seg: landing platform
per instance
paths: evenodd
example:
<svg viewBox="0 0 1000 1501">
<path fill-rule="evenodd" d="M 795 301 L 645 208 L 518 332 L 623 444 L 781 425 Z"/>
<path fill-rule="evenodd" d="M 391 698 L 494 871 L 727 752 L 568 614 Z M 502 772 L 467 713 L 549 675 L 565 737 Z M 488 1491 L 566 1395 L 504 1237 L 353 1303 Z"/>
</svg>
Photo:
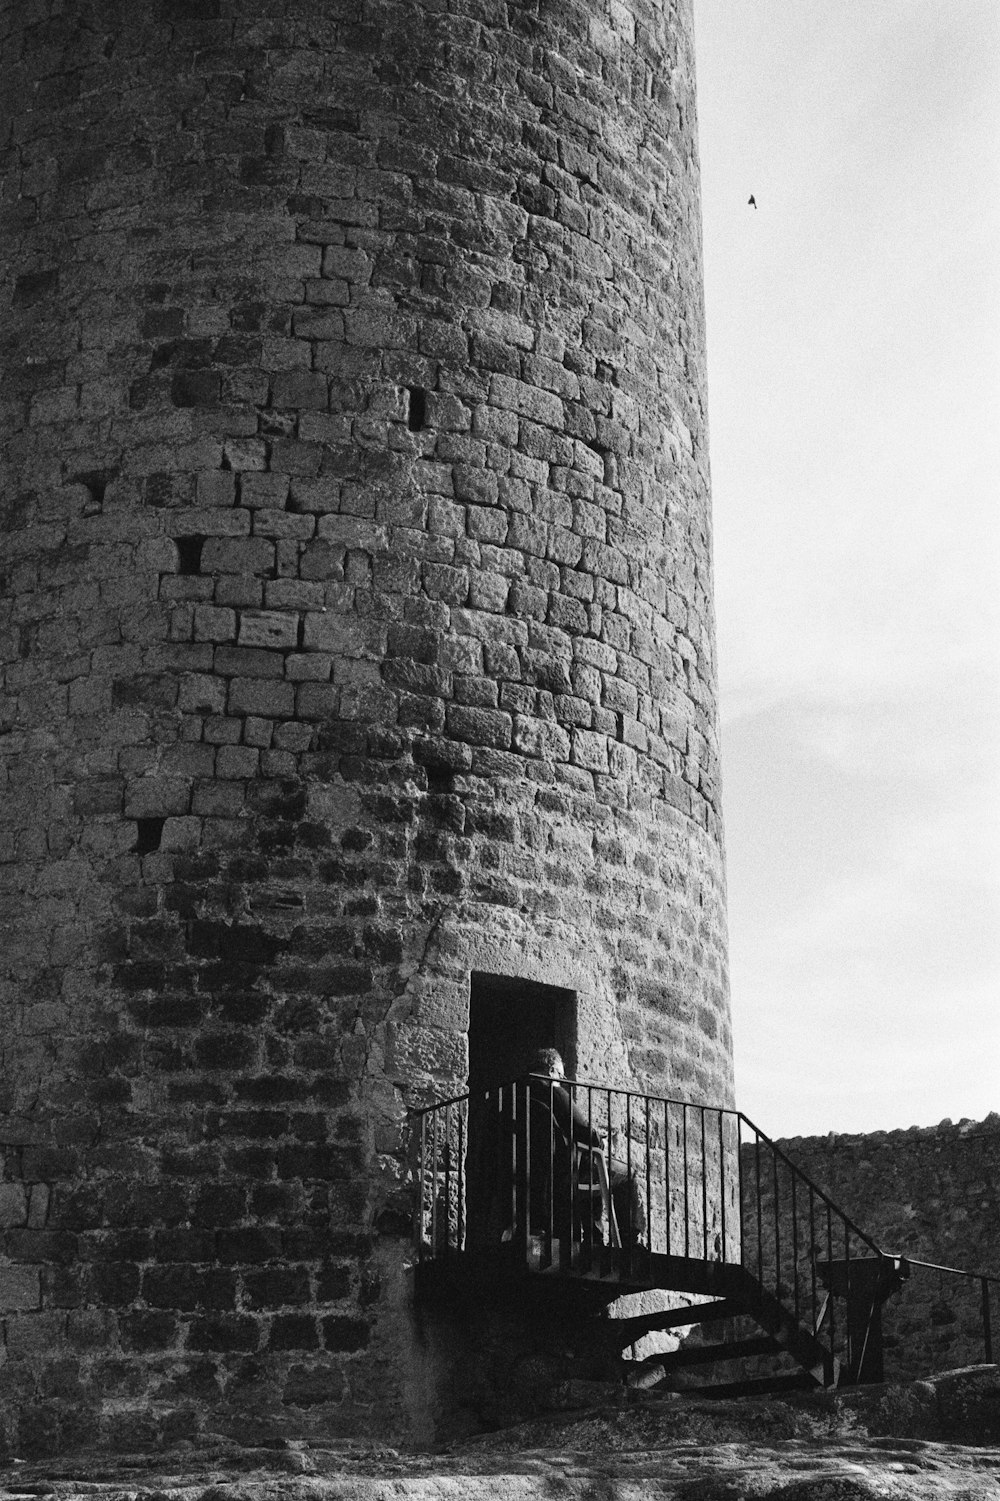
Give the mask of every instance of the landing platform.
<svg viewBox="0 0 1000 1501">
<path fill-rule="evenodd" d="M 578 1287 L 580 1299 L 598 1304 L 627 1294 L 657 1289 L 720 1297 L 744 1288 L 747 1277 L 741 1265 L 650 1253 L 640 1247 L 629 1252 L 601 1247 L 590 1253 L 578 1245 L 549 1259 L 540 1244 L 529 1248 L 528 1258 L 508 1244 L 494 1250 L 452 1252 L 417 1264 L 416 1293 L 430 1300 L 491 1285 L 541 1284 L 551 1289 L 555 1283 Z"/>
</svg>

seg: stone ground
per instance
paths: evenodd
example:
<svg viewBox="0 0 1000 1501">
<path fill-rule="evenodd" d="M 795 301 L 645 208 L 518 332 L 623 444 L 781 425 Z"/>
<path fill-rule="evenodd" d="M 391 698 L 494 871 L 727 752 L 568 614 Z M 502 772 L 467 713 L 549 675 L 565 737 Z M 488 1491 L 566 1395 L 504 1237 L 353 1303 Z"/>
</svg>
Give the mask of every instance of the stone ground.
<svg viewBox="0 0 1000 1501">
<path fill-rule="evenodd" d="M 908 1385 L 790 1397 L 711 1402 L 691 1396 L 651 1397 L 624 1409 L 607 1402 L 576 1413 L 562 1413 L 466 1441 L 440 1454 L 409 1454 L 376 1445 L 289 1444 L 279 1449 L 256 1449 L 220 1438 L 152 1454 L 120 1456 L 80 1454 L 58 1461 L 16 1461 L 0 1471 L 0 1497 L 100 1501 L 451 1501 L 643 1501 L 932 1501 L 944 1497 L 967 1501 L 1000 1498 L 1000 1370 L 991 1365 L 952 1372 Z"/>
</svg>

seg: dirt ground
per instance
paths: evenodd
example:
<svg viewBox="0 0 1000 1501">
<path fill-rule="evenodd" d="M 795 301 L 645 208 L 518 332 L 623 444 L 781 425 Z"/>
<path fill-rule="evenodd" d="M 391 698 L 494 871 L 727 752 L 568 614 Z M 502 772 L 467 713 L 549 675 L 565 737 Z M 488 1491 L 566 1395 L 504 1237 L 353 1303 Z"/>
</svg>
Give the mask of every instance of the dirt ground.
<svg viewBox="0 0 1000 1501">
<path fill-rule="evenodd" d="M 242 1446 L 221 1437 L 143 1455 L 76 1454 L 57 1461 L 13 1461 L 0 1468 L 0 1494 L 9 1499 L 51 1497 L 57 1501 L 289 1501 L 578 1501 L 823 1501 L 982 1501 L 1000 1497 L 1000 1370 L 993 1365 L 949 1373 L 905 1386 L 718 1402 L 684 1396 L 649 1398 L 622 1408 L 608 1402 L 477 1437 L 442 1453 L 408 1454 L 375 1444 L 288 1444 L 275 1450 Z"/>
</svg>

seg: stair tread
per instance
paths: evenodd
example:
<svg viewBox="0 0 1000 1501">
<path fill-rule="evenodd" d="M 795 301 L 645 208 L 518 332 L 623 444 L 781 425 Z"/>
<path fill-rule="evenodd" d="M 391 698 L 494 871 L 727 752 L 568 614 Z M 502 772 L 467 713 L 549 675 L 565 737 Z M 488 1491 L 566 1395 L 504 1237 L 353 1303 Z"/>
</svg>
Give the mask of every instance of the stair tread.
<svg viewBox="0 0 1000 1501">
<path fill-rule="evenodd" d="M 727 1355 L 722 1345 L 697 1347 L 711 1352 L 686 1361 L 689 1365 L 782 1350 L 802 1367 L 804 1381 L 811 1385 L 836 1386 L 840 1365 L 823 1339 L 797 1321 L 795 1313 L 781 1302 L 779 1295 L 766 1289 L 748 1268 L 738 1263 L 699 1260 L 636 1249 L 629 1254 L 607 1248 L 596 1248 L 593 1262 L 571 1265 L 559 1253 L 545 1269 L 527 1267 L 519 1257 L 486 1253 L 458 1253 L 445 1261 L 421 1264 L 419 1281 L 424 1297 L 450 1297 L 461 1287 L 469 1297 L 477 1296 L 485 1285 L 498 1286 L 498 1278 L 523 1298 L 526 1282 L 562 1288 L 562 1296 L 573 1296 L 596 1307 L 632 1292 L 644 1292 L 652 1289 L 708 1295 L 710 1303 L 634 1321 L 607 1319 L 609 1335 L 618 1323 L 622 1347 L 656 1330 L 704 1322 L 716 1318 L 749 1316 L 763 1329 L 762 1343 L 739 1340 Z M 682 1351 L 658 1358 L 680 1368 L 686 1363 Z"/>
<path fill-rule="evenodd" d="M 695 1365 L 712 1364 L 735 1359 L 743 1359 L 766 1354 L 780 1353 L 780 1347 L 771 1336 L 762 1335 L 749 1338 L 689 1347 L 650 1356 L 644 1361 L 634 1363 L 636 1368 L 660 1365 L 666 1371 Z"/>
<path fill-rule="evenodd" d="M 632 1343 L 648 1334 L 663 1331 L 680 1326 L 695 1325 L 721 1319 L 739 1317 L 746 1312 L 738 1302 L 728 1299 L 722 1299 L 703 1304 L 691 1305 L 640 1316 L 608 1319 L 609 1332 L 622 1335 L 622 1343 Z"/>
</svg>

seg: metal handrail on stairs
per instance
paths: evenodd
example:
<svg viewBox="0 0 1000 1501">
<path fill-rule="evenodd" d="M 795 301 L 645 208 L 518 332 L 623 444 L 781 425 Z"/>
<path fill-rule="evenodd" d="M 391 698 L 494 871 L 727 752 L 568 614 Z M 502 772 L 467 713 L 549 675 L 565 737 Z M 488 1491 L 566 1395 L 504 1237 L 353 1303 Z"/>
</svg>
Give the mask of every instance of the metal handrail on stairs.
<svg viewBox="0 0 1000 1501">
<path fill-rule="evenodd" d="M 849 1379 L 859 1379 L 885 1280 L 871 1268 L 893 1263 L 867 1235 L 741 1111 L 655 1096 L 595 1083 L 530 1075 L 472 1096 L 468 1093 L 413 1111 L 418 1145 L 415 1240 L 422 1262 L 460 1255 L 504 1255 L 510 1264 L 536 1273 L 601 1276 L 627 1287 L 658 1286 L 709 1292 L 737 1283 L 757 1299 L 757 1317 L 792 1324 L 828 1351 L 825 1380 L 836 1380 L 838 1364 Z M 621 1251 L 612 1249 L 597 1152 L 606 1153 L 623 1241 Z"/>
<path fill-rule="evenodd" d="M 910 1274 L 915 1269 L 939 1274 L 940 1279 L 946 1276 L 962 1279 L 969 1282 L 977 1282 L 979 1286 L 984 1362 L 991 1365 L 994 1361 L 993 1336 L 991 1304 L 991 1297 L 998 1295 L 990 1290 L 1000 1288 L 1000 1276 L 980 1271 L 966 1270 L 914 1258 L 904 1254 L 898 1258 Z"/>
</svg>

